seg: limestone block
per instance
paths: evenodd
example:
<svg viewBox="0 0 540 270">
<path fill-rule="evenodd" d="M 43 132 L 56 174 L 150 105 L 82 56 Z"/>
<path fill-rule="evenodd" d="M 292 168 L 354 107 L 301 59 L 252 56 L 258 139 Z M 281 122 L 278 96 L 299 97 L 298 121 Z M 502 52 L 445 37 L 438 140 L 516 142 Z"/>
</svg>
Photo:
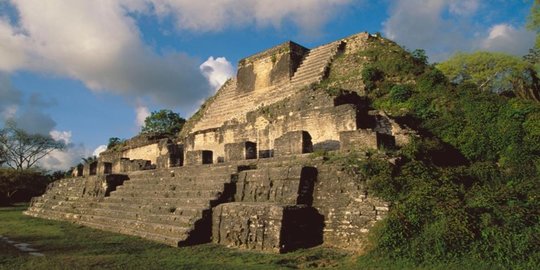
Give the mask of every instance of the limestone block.
<svg viewBox="0 0 540 270">
<path fill-rule="evenodd" d="M 165 140 L 161 140 L 159 144 L 160 154 L 156 159 L 156 168 L 167 168 L 181 166 L 183 165 L 183 158 L 184 160 L 183 153 L 184 149 L 182 144 L 178 145 L 168 139 L 163 139 Z"/>
<path fill-rule="evenodd" d="M 185 164 L 188 165 L 212 164 L 213 158 L 213 153 L 212 151 L 204 150 L 198 150 L 194 151 L 187 151 L 186 153 Z"/>
<path fill-rule="evenodd" d="M 274 156 L 282 156 L 299 154 L 308 153 L 312 152 L 313 147 L 310 134 L 306 131 L 292 131 L 284 134 L 280 137 L 276 138 L 274 142 Z"/>
<path fill-rule="evenodd" d="M 96 175 L 97 173 L 97 161 L 94 162 L 90 163 L 88 163 L 84 164 L 83 171 L 83 175 L 85 176 Z"/>
<path fill-rule="evenodd" d="M 377 149 L 378 138 L 377 133 L 369 129 L 359 129 L 361 130 L 348 131 L 344 131 L 339 133 L 340 137 L 341 149 L 343 151 L 363 151 L 371 149 Z"/>
<path fill-rule="evenodd" d="M 249 159 L 253 159 L 257 158 L 257 148 L 256 143 L 247 141 L 246 142 L 225 144 L 225 160 L 228 161 L 242 160 Z"/>
<path fill-rule="evenodd" d="M 145 170 L 154 168 L 154 166 L 152 165 L 150 160 L 145 160 L 139 159 L 131 160 L 127 158 L 122 158 L 120 159 L 115 161 L 112 165 L 112 171 L 115 173 L 131 172 L 136 171 Z"/>
<path fill-rule="evenodd" d="M 103 175 L 112 173 L 112 163 L 108 162 L 98 162 L 97 165 L 97 175 Z"/>
<path fill-rule="evenodd" d="M 269 203 L 225 203 L 217 206 L 213 211 L 212 224 L 212 234 L 213 242 L 230 247 L 245 249 L 279 253 L 297 249 L 311 247 L 322 243 L 322 233 L 323 219 L 314 208 L 303 206 L 291 206 Z"/>
<path fill-rule="evenodd" d="M 83 176 L 83 172 L 84 166 L 81 164 L 77 165 L 77 166 L 73 168 L 72 175 L 74 177 L 78 177 Z"/>
</svg>

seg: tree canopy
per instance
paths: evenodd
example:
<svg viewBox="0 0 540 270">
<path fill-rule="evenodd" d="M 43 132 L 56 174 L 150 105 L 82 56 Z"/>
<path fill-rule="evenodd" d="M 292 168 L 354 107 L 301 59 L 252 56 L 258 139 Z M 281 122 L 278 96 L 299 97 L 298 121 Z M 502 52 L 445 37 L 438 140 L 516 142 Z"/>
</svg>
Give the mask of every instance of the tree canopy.
<svg viewBox="0 0 540 270">
<path fill-rule="evenodd" d="M 540 49 L 540 37 L 537 33 L 540 33 L 540 2 L 539 0 L 535 0 L 531 8 L 530 15 L 529 13 L 527 28 L 536 32 L 537 34 L 536 43 L 535 46 Z"/>
<path fill-rule="evenodd" d="M 54 150 L 63 149 L 66 145 L 62 142 L 56 141 L 49 136 L 38 134 L 31 134 L 17 127 L 16 123 L 7 121 L 5 128 L 0 129 L 0 152 L 3 152 L 3 157 L 5 164 L 11 168 L 18 170 L 28 169 L 34 166 L 41 159 Z"/>
<path fill-rule="evenodd" d="M 179 115 L 179 114 L 167 109 L 161 109 L 163 110 L 151 112 L 153 113 L 145 119 L 144 125 L 142 128 L 141 133 L 151 133 L 168 134 L 173 135 L 181 131 L 186 120 Z"/>
<path fill-rule="evenodd" d="M 488 91 L 500 94 L 503 93 L 512 93 L 520 97 L 540 101 L 540 87 L 534 66 L 530 63 L 517 57 L 502 53 L 480 51 L 472 53 L 459 53 L 436 66 L 454 83 L 463 83 L 468 82 L 473 83 L 478 86 L 480 90 Z"/>
</svg>

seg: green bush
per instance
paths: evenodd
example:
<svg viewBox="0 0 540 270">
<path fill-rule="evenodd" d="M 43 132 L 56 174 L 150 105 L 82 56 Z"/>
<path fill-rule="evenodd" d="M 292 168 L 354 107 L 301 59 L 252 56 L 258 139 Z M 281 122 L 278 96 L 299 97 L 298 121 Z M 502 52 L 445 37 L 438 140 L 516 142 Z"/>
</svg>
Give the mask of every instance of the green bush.
<svg viewBox="0 0 540 270">
<path fill-rule="evenodd" d="M 411 97 L 412 93 L 412 87 L 409 85 L 395 85 L 391 88 L 390 93 L 390 97 L 392 101 L 397 102 L 402 102 L 406 101 Z"/>
</svg>

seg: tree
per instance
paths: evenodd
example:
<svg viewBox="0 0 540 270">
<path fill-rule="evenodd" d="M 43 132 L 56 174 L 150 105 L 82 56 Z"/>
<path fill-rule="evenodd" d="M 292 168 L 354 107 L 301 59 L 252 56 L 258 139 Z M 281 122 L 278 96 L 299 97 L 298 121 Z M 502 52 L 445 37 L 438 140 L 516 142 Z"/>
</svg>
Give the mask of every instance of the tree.
<svg viewBox="0 0 540 270">
<path fill-rule="evenodd" d="M 528 29 L 536 32 L 537 34 L 535 47 L 540 48 L 540 34 L 539 36 L 540 30 L 540 0 L 535 0 L 531 8 L 530 15 L 529 13 L 527 27 Z"/>
<path fill-rule="evenodd" d="M 540 101 L 540 86 L 536 72 L 532 64 L 524 60 L 517 57 L 502 53 L 486 52 L 482 52 L 468 53 L 458 53 L 447 60 L 437 65 L 437 68 L 441 70 L 451 81 L 456 83 L 471 82 L 475 84 L 482 90 L 489 91 L 500 94 L 507 93 L 512 93 L 520 97 L 533 100 Z"/>
<path fill-rule="evenodd" d="M 145 123 L 142 129 L 141 133 L 147 134 L 150 133 L 168 134 L 173 135 L 180 132 L 186 120 L 177 113 L 173 112 L 170 110 L 163 109 L 163 110 L 151 112 L 153 113 L 145 119 Z"/>
<path fill-rule="evenodd" d="M 95 156 L 90 156 L 86 158 L 82 158 L 84 164 L 90 164 L 98 160 L 99 159 Z"/>
<path fill-rule="evenodd" d="M 109 138 L 109 141 L 107 146 L 107 150 L 111 149 L 118 145 L 122 144 L 125 140 L 117 137 L 113 137 Z"/>
<path fill-rule="evenodd" d="M 0 129 L 0 146 L 1 150 L 4 154 L 5 163 L 10 167 L 17 170 L 24 170 L 33 167 L 36 163 L 54 150 L 59 150 L 64 149 L 65 145 L 63 142 L 55 141 L 52 137 L 39 134 L 31 134 L 17 127 L 15 122 L 11 121 L 8 121 L 3 129 Z"/>
</svg>

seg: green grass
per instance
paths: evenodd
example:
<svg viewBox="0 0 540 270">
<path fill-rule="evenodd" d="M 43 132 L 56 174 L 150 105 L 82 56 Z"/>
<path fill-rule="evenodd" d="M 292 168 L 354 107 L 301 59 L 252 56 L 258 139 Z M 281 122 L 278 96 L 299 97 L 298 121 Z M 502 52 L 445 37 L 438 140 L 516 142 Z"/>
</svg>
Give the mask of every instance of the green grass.
<svg viewBox="0 0 540 270">
<path fill-rule="evenodd" d="M 9 244 L 0 241 L 0 269 L 78 269 L 184 269 L 299 269 L 422 269 L 492 269 L 490 265 L 471 261 L 461 260 L 456 262 L 433 265 L 419 266 L 407 261 L 399 261 L 373 256 L 359 256 L 348 252 L 321 247 L 284 254 L 267 254 L 229 249 L 218 245 L 208 244 L 187 247 L 175 248 L 147 241 L 139 238 L 101 231 L 65 222 L 53 221 L 33 218 L 21 215 L 26 206 L 20 205 L 14 207 L 0 208 L 0 234 L 18 242 L 29 243 L 46 257 L 34 257 L 19 251 Z"/>
<path fill-rule="evenodd" d="M 0 269 L 155 269 L 290 269 L 319 267 L 345 269 L 354 269 L 354 257 L 345 252 L 324 248 L 317 248 L 284 254 L 266 254 L 230 249 L 212 244 L 208 244 L 179 248 L 175 248 L 147 241 L 140 238 L 105 232 L 65 222 L 45 220 L 33 218 L 22 215 L 25 206 L 0 208 L 0 234 L 18 242 L 29 243 L 46 257 L 34 257 L 20 252 L 11 246 L 0 242 Z"/>
</svg>

